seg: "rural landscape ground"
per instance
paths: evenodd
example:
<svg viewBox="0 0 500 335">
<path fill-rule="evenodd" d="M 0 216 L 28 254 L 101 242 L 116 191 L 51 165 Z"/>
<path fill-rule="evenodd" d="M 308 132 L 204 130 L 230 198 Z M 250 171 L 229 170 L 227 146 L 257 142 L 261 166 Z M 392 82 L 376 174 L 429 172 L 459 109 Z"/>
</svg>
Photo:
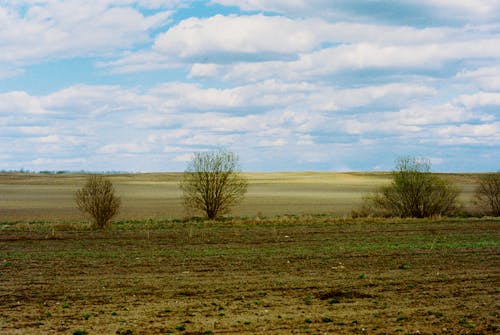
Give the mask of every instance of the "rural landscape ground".
<svg viewBox="0 0 500 335">
<path fill-rule="evenodd" d="M 84 183 L 84 175 L 38 175 L 4 174 L 0 179 L 0 334 L 398 334 L 498 334 L 500 330 L 500 218 L 441 218 L 420 220 L 348 218 L 350 211 L 360 205 L 362 195 L 389 181 L 389 174 L 336 173 L 290 173 L 286 174 L 248 174 L 250 185 L 246 199 L 235 211 L 235 218 L 214 222 L 182 219 L 189 215 L 180 206 L 177 174 L 119 175 L 110 177 L 123 201 L 123 209 L 115 224 L 103 231 L 93 231 L 74 207 L 74 191 Z M 470 206 L 475 175 L 449 175 L 463 190 L 461 198 L 465 207 Z"/>
</svg>

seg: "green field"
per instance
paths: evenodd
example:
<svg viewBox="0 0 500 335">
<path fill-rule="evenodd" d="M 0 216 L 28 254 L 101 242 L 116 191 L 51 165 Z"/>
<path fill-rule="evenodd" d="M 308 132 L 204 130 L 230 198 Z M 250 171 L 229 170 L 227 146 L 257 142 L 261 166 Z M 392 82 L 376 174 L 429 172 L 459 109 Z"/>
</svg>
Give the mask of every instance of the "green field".
<svg viewBox="0 0 500 335">
<path fill-rule="evenodd" d="M 340 216 L 348 215 L 361 204 L 362 197 L 382 185 L 390 182 L 390 173 L 356 173 L 296 172 L 294 173 L 244 173 L 249 181 L 249 189 L 244 201 L 234 209 L 232 215 L 242 217 L 321 214 Z M 36 174 L 0 174 L 0 221 L 80 221 L 84 219 L 75 206 L 74 197 L 75 191 L 84 185 L 86 175 L 75 174 L 48 175 Z M 157 174 L 126 174 L 109 176 L 116 188 L 118 194 L 122 199 L 122 208 L 117 220 L 171 219 L 192 216 L 196 213 L 186 213 L 181 205 L 181 195 L 178 185 L 181 173 L 159 173 Z M 453 174 L 443 176 L 454 181 L 462 190 L 461 201 L 469 208 L 477 177 L 472 174 Z"/>
</svg>

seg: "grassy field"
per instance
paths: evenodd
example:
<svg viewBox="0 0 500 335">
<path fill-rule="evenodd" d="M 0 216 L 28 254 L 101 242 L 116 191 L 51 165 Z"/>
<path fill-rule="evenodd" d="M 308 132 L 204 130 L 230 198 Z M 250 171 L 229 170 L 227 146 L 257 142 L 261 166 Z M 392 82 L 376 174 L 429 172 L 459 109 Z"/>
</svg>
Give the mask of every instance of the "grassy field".
<svg viewBox="0 0 500 335">
<path fill-rule="evenodd" d="M 346 220 L 308 217 L 224 222 L 180 223 L 121 223 L 103 231 L 89 231 L 87 225 L 79 223 L 0 224 L 0 334 L 337 334 L 498 334 L 500 330 L 500 219 L 386 220 Z"/>
<path fill-rule="evenodd" d="M 300 173 L 244 173 L 249 181 L 249 190 L 242 204 L 234 209 L 232 215 L 249 217 L 264 216 L 318 214 L 345 216 L 360 205 L 363 195 L 373 191 L 379 186 L 390 182 L 390 173 L 336 173 L 302 172 Z M 11 174 L 0 174 L 0 221 L 80 221 L 85 218 L 77 211 L 74 200 L 75 191 L 84 185 L 86 175 L 73 174 L 49 175 Z M 190 216 L 196 213 L 186 213 L 182 207 L 180 199 L 181 194 L 178 185 L 181 174 L 171 173 L 150 174 L 109 175 L 122 199 L 122 209 L 117 220 L 169 219 Z M 454 174 L 444 176 L 453 180 L 462 190 L 461 200 L 469 207 L 477 176 L 470 174 Z"/>
</svg>

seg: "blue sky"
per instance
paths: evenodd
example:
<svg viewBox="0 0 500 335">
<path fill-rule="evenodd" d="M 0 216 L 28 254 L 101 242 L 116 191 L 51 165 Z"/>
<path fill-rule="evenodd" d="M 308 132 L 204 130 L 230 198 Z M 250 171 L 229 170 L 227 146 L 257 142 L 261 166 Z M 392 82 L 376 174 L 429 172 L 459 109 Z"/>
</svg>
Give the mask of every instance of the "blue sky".
<svg viewBox="0 0 500 335">
<path fill-rule="evenodd" d="M 0 169 L 122 171 L 183 171 L 193 152 L 227 148 L 239 154 L 242 169 L 246 171 L 368 171 L 393 169 L 395 158 L 409 155 L 428 158 L 434 171 L 497 171 L 500 166 L 500 0 L 379 0 L 363 1 L 341 0 L 91 0 L 0 0 Z"/>
</svg>

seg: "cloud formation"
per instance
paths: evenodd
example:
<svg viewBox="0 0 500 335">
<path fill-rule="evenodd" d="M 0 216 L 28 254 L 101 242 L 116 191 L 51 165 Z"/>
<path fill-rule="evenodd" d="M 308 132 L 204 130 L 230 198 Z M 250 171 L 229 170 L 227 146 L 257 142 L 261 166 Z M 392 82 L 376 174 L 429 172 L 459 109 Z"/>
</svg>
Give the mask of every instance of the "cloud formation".
<svg viewBox="0 0 500 335">
<path fill-rule="evenodd" d="M 106 170 L 153 171 L 183 170 L 192 152 L 226 147 L 240 153 L 244 170 L 359 170 L 390 169 L 398 155 L 430 156 L 439 171 L 483 171 L 499 169 L 500 47 L 500 6 L 497 1 L 436 1 L 366 2 L 363 7 L 351 1 L 323 1 L 212 0 L 208 1 L 146 0 L 64 1 L 58 0 L 0 1 L 0 97 L 1 169 Z M 46 84 L 37 87 L 33 82 Z"/>
</svg>

